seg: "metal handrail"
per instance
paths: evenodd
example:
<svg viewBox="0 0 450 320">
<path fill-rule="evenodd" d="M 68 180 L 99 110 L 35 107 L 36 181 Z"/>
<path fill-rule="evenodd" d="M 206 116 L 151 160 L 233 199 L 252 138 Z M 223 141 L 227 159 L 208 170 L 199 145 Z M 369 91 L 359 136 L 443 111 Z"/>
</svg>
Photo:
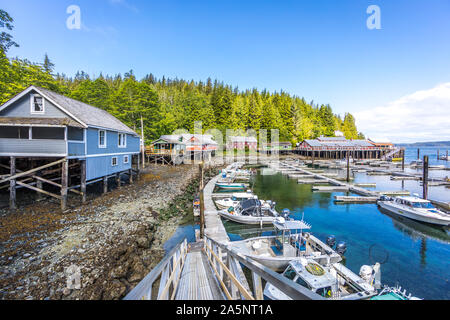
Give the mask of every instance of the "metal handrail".
<svg viewBox="0 0 450 320">
<path fill-rule="evenodd" d="M 210 242 L 214 246 L 218 247 L 223 250 L 221 251 L 226 253 L 249 269 L 254 275 L 256 275 L 272 285 L 294 300 L 326 300 L 325 298 L 290 280 L 275 272 L 269 268 L 250 258 L 243 255 L 227 245 L 216 241 L 205 235 L 205 240 Z M 262 287 L 258 289 L 262 291 Z M 213 251 L 214 247 L 212 247 Z"/>
<path fill-rule="evenodd" d="M 152 288 L 153 284 L 161 275 L 173 260 L 173 256 L 180 251 L 179 257 L 181 258 L 182 249 L 186 250 L 187 246 L 187 239 L 185 238 L 179 242 L 161 261 L 150 273 L 146 275 L 142 281 L 124 297 L 124 300 L 152 300 Z"/>
</svg>

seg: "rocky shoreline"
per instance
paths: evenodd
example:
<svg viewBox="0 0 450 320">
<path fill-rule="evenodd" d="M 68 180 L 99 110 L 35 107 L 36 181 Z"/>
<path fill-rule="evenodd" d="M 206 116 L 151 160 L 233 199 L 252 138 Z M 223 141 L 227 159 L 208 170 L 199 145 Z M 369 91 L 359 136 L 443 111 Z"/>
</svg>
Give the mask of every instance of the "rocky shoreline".
<svg viewBox="0 0 450 320">
<path fill-rule="evenodd" d="M 104 195 L 93 197 L 88 203 L 74 208 L 68 212 L 62 213 L 58 208 L 58 204 L 47 201 L 26 206 L 15 213 L 11 213 L 6 210 L 0 211 L 0 299 L 104 299 L 108 300 L 121 298 L 130 290 L 161 260 L 164 254 L 163 244 L 174 233 L 178 226 L 192 210 L 192 195 L 198 191 L 198 166 L 188 165 L 173 167 L 150 165 L 135 184 L 123 186 Z M 80 273 L 79 290 L 74 280 L 67 285 L 68 279 L 76 279 L 76 271 Z M 216 169 L 211 169 L 204 177 L 216 175 Z"/>
</svg>

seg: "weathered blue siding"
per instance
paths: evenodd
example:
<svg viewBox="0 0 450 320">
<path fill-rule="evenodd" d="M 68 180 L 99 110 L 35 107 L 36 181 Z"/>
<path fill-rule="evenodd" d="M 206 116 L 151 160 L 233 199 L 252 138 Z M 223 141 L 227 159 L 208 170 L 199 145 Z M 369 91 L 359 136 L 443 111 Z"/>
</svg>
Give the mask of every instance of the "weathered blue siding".
<svg viewBox="0 0 450 320">
<path fill-rule="evenodd" d="M 41 114 L 31 113 L 30 95 L 38 92 L 30 92 L 22 97 L 4 110 L 0 112 L 0 116 L 9 117 L 25 117 L 48 118 L 66 118 L 69 116 L 66 114 L 48 100 L 44 98 L 44 113 Z"/>
<path fill-rule="evenodd" d="M 97 178 L 109 175 L 126 170 L 131 169 L 131 154 L 129 154 L 129 161 L 126 165 L 124 162 L 124 155 L 117 155 L 118 161 L 117 166 L 112 166 L 112 160 L 113 156 L 109 156 L 91 157 L 86 159 L 87 170 L 86 174 L 87 180 L 91 180 Z"/>
<path fill-rule="evenodd" d="M 87 143 L 88 141 L 87 150 L 88 155 L 102 154 L 125 153 L 131 152 L 132 153 L 139 153 L 140 148 L 139 143 L 139 138 L 133 135 L 127 134 L 127 142 L 125 148 L 119 148 L 118 143 L 118 133 L 113 131 L 106 131 L 106 148 L 99 148 L 98 143 L 99 140 L 98 135 L 98 130 L 90 127 L 87 131 Z"/>
<path fill-rule="evenodd" d="M 68 142 L 68 155 L 69 157 L 76 156 L 84 156 L 85 154 L 85 145 L 84 143 L 80 143 Z"/>
</svg>

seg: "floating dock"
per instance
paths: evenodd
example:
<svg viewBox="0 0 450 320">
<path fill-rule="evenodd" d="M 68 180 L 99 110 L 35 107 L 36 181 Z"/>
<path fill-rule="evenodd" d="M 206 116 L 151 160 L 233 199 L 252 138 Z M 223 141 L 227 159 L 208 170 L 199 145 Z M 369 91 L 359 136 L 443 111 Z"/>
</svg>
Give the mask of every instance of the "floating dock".
<svg viewBox="0 0 450 320">
<path fill-rule="evenodd" d="M 378 199 L 378 197 L 373 197 L 353 196 L 335 196 L 335 202 L 346 203 L 376 203 Z"/>
</svg>

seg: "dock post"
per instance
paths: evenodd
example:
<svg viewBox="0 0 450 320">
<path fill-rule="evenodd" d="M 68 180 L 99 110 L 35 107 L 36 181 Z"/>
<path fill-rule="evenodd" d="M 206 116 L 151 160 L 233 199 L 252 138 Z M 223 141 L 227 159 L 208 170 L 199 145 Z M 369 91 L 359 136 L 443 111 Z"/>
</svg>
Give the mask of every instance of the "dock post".
<svg viewBox="0 0 450 320">
<path fill-rule="evenodd" d="M 349 159 L 350 160 L 349 154 L 347 151 L 347 182 L 350 182 L 350 163 Z"/>
<path fill-rule="evenodd" d="M 402 148 L 401 152 L 402 160 L 402 171 L 404 171 L 405 167 L 405 148 Z"/>
<path fill-rule="evenodd" d="M 312 166 L 314 166 L 315 151 L 311 151 L 312 153 L 312 158 L 311 156 L 312 162 Z"/>
<path fill-rule="evenodd" d="M 446 152 L 446 161 L 448 161 L 448 149 Z"/>
<path fill-rule="evenodd" d="M 10 198 L 9 205 L 11 210 L 15 210 L 16 208 L 16 181 L 17 180 L 13 179 L 11 180 L 10 181 Z M 10 157 L 10 175 L 13 176 L 16 174 L 16 157 Z"/>
<path fill-rule="evenodd" d="M 440 160 L 440 151 L 441 150 L 437 149 L 437 160 Z"/>
<path fill-rule="evenodd" d="M 61 211 L 65 211 L 67 207 L 67 197 L 68 177 L 68 161 L 66 158 L 66 160 L 62 162 L 61 171 Z"/>
<path fill-rule="evenodd" d="M 417 151 L 417 160 L 420 160 L 420 148 L 418 148 Z"/>
<path fill-rule="evenodd" d="M 105 176 L 103 178 L 103 193 L 106 194 L 108 190 L 108 178 L 109 177 Z"/>
<path fill-rule="evenodd" d="M 200 179 L 199 183 L 200 203 L 200 238 L 203 239 L 204 239 L 204 225 L 205 221 L 204 212 L 204 202 L 203 183 L 203 164 L 202 161 L 199 165 L 199 179 Z"/>
<path fill-rule="evenodd" d="M 423 199 L 427 200 L 428 196 L 428 169 L 429 161 L 428 156 L 425 155 L 423 159 Z"/>
<path fill-rule="evenodd" d="M 129 169 L 129 183 L 132 184 L 133 182 L 133 170 L 131 169 Z"/>
<path fill-rule="evenodd" d="M 82 203 L 85 203 L 87 198 L 86 191 L 86 160 L 82 160 L 80 161 L 81 177 L 80 175 L 81 181 L 81 185 L 82 199 Z"/>
</svg>

